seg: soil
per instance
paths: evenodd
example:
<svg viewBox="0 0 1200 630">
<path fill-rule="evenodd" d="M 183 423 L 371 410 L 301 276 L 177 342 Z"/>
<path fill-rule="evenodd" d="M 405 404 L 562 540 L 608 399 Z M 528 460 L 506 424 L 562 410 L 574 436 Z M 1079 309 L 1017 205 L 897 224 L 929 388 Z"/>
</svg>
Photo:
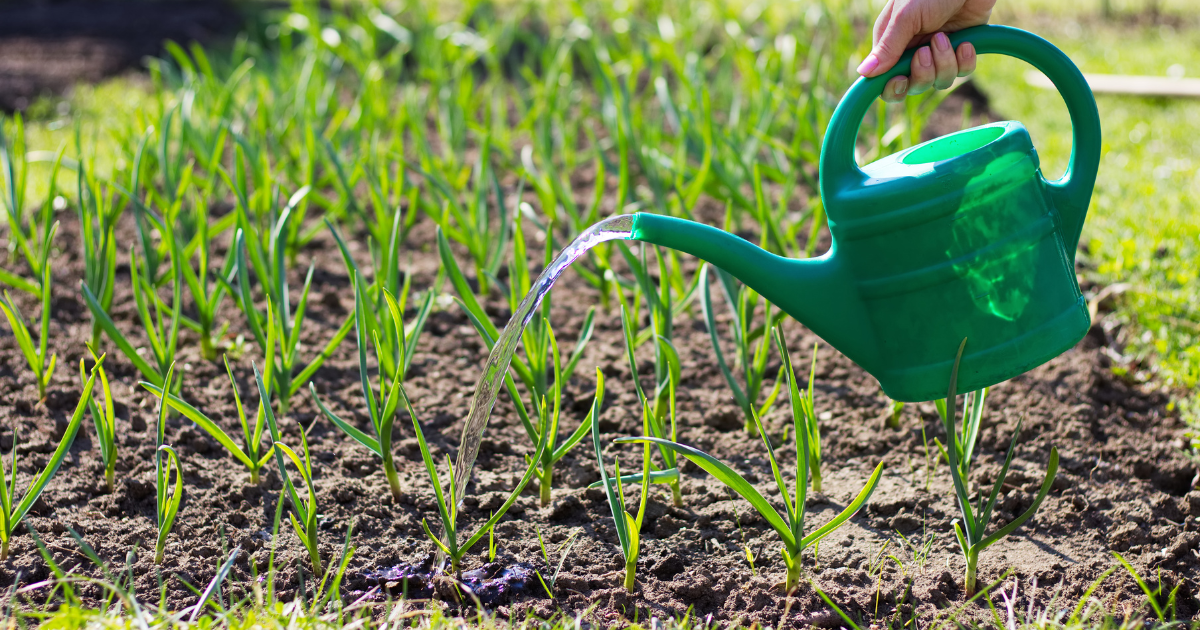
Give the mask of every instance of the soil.
<svg viewBox="0 0 1200 630">
<path fill-rule="evenodd" d="M 193 41 L 204 42 L 232 33 L 241 22 L 238 12 L 224 0 L 78 0 L 56 1 L 39 0 L 32 2 L 6 3 L 0 6 L 0 110 L 25 110 L 40 96 L 62 93 L 79 81 L 96 81 L 139 66 L 144 56 L 160 54 L 166 41 L 175 41 L 183 45 Z"/>
<path fill-rule="evenodd" d="M 906 406 L 896 430 L 883 424 L 889 405 L 874 378 L 824 343 L 817 362 L 816 405 L 822 424 L 825 488 L 808 499 L 809 529 L 832 518 L 859 489 L 879 460 L 887 469 L 867 508 L 821 543 L 816 558 L 806 555 L 807 579 L 791 597 L 774 588 L 784 573 L 777 536 L 751 507 L 693 465 L 683 464 L 683 507 L 673 507 L 665 485 L 651 488 L 635 592 L 622 590 L 619 549 L 603 492 L 586 488 L 600 473 L 586 441 L 558 463 L 552 504 L 540 508 L 534 481 L 496 528 L 499 556 L 488 564 L 486 540 L 467 555 L 465 576 L 488 609 L 503 617 L 583 613 L 601 625 L 687 613 L 720 621 L 799 627 L 843 624 L 813 589 L 814 584 L 849 614 L 866 619 L 900 614 L 924 627 L 936 616 L 991 617 L 984 603 L 964 604 L 963 563 L 950 525 L 956 514 L 945 463 L 926 464 L 933 437 L 945 440 L 932 402 Z M 1077 347 L 1027 374 L 993 387 L 976 455 L 975 484 L 992 483 L 1019 419 L 1017 452 L 992 523 L 997 528 L 1028 508 L 1041 481 L 1052 445 L 1062 455 L 1058 477 L 1036 517 L 981 555 L 980 585 L 1001 579 L 1022 607 L 1071 606 L 1121 553 L 1148 580 L 1176 589 L 1179 617 L 1197 616 L 1200 567 L 1200 492 L 1195 491 L 1197 468 L 1183 453 L 1184 428 L 1162 390 L 1118 378 L 1111 370 L 1109 336 L 1101 320 Z M 181 417 L 168 420 L 167 439 L 180 452 L 185 472 L 185 498 L 161 568 L 151 562 L 155 535 L 153 467 L 154 400 L 136 386 L 139 376 L 123 356 L 107 359 L 118 417 L 117 489 L 107 493 L 91 421 L 87 419 L 65 462 L 27 518 L 62 568 L 98 578 L 101 574 L 70 537 L 73 529 L 113 568 L 131 561 L 138 594 L 155 604 L 161 575 L 169 608 L 180 609 L 197 601 L 184 583 L 203 588 L 234 544 L 241 547 L 225 596 L 245 595 L 253 572 L 264 573 L 272 544 L 277 544 L 278 590 L 283 599 L 295 596 L 309 561 L 295 535 L 285 524 L 274 542 L 270 530 L 282 483 L 272 463 L 259 486 L 213 439 Z M 434 500 L 407 417 L 397 421 L 394 436 L 404 497 L 394 502 L 377 460 L 321 416 L 308 392 L 301 392 L 283 423 L 285 441 L 298 447 L 300 423 L 311 428 L 323 558 L 336 557 L 352 522 L 355 551 L 344 581 L 347 599 L 413 595 L 460 606 L 444 579 L 428 579 L 434 547 L 421 531 L 422 518 L 440 532 Z M 17 433 L 18 486 L 26 485 L 56 446 L 79 395 L 78 368 L 91 323 L 77 289 L 83 271 L 74 210 L 64 210 L 57 245 L 50 335 L 60 365 L 43 403 L 11 335 L 0 336 L 0 449 L 7 453 Z M 750 437 L 716 364 L 697 304 L 677 321 L 675 344 L 681 355 L 680 440 L 728 460 L 768 497 L 776 496 L 761 442 Z M 418 348 L 407 387 L 439 462 L 455 450 L 475 380 L 486 356 L 485 347 L 455 303 L 440 299 Z M 607 461 L 636 462 L 640 448 L 610 444 L 613 438 L 641 433 L 640 419 L 615 312 L 599 312 L 594 336 L 565 392 L 564 431 L 572 431 L 590 407 L 595 365 L 604 371 L 608 391 L 600 423 Z M 506 394 L 501 396 L 487 431 L 462 517 L 467 532 L 500 505 L 524 470 L 524 456 L 532 451 Z M 306 357 L 329 337 L 354 306 L 348 279 L 331 238 L 323 235 L 299 252 L 291 280 L 298 287 L 310 262 L 316 267 L 304 336 Z M 184 396 L 238 436 L 232 395 L 220 363 L 200 359 L 196 335 L 184 331 L 180 354 Z M 326 404 L 364 429 L 355 346 L 349 338 L 313 379 Z M 553 323 L 563 346 L 572 348 L 586 310 L 599 296 L 570 270 L 554 293 Z M 0 588 L 50 578 L 48 569 L 23 527 L 0 569 Z M 433 224 L 423 216 L 407 240 L 414 289 L 428 291 L 437 269 Z M 1100 584 L 1095 594 L 1117 610 L 1136 610 L 1145 598 L 1129 574 L 1119 570 Z M 540 531 L 557 566 L 563 540 L 576 535 L 550 598 L 531 571 L 550 575 L 538 548 Z M 122 266 L 113 317 L 128 334 L 139 336 L 126 266 Z M 262 361 L 252 346 L 229 356 L 248 407 L 254 409 L 251 361 Z M 798 365 L 806 365 L 816 337 L 790 319 L 783 325 Z M 231 338 L 244 334 L 241 315 L 227 301 L 222 318 L 231 321 Z M 789 420 L 786 404 L 765 419 L 776 437 Z M 498 325 L 508 319 L 505 304 L 494 294 L 485 305 Z M 698 216 L 717 224 L 722 205 L 706 200 Z M 350 245 L 358 260 L 367 260 L 365 234 L 355 234 Z M 30 295 L 12 295 L 28 318 L 39 311 Z M 644 384 L 653 370 L 647 355 L 638 368 Z M 98 586 L 81 586 L 90 602 L 103 596 Z M 122 224 L 120 242 L 133 243 L 131 225 Z M 752 568 L 746 560 L 746 546 L 757 556 Z"/>
</svg>

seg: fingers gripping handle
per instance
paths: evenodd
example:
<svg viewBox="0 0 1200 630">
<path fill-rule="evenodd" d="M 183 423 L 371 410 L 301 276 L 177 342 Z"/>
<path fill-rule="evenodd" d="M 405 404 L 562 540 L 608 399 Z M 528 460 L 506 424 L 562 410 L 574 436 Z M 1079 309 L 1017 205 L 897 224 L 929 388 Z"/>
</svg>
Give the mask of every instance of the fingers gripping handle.
<svg viewBox="0 0 1200 630">
<path fill-rule="evenodd" d="M 1064 237 L 1072 244 L 1077 242 L 1097 175 L 1101 146 L 1101 131 L 1097 107 L 1091 91 L 1081 72 L 1063 52 L 1041 37 L 1020 29 L 1002 26 L 978 26 L 949 35 L 953 49 L 965 42 L 972 42 L 978 54 L 1002 54 L 1026 61 L 1048 76 L 1062 95 L 1071 117 L 1073 132 L 1073 149 L 1069 164 L 1062 178 L 1048 184 L 1064 222 Z M 892 69 L 878 77 L 858 79 L 850 88 L 834 112 L 822 146 L 820 172 L 822 195 L 847 185 L 857 185 L 865 177 L 854 160 L 854 150 L 859 128 L 864 116 L 892 77 L 909 74 L 914 50 L 907 51 Z"/>
</svg>

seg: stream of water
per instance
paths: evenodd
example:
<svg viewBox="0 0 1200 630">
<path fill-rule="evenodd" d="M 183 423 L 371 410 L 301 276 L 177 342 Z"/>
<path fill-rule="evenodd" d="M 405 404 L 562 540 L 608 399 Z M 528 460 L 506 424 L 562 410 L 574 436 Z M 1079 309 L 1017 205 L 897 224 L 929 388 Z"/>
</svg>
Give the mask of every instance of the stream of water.
<svg viewBox="0 0 1200 630">
<path fill-rule="evenodd" d="M 460 503 L 465 497 L 465 492 L 479 449 L 482 437 L 502 383 L 523 332 L 546 295 L 569 265 L 598 244 L 612 240 L 629 240 L 633 237 L 634 215 L 617 215 L 599 222 L 583 232 L 561 252 L 558 256 L 538 277 L 514 313 L 493 347 L 475 388 L 468 417 L 463 429 L 458 455 L 454 468 L 455 485 L 453 501 Z"/>
</svg>

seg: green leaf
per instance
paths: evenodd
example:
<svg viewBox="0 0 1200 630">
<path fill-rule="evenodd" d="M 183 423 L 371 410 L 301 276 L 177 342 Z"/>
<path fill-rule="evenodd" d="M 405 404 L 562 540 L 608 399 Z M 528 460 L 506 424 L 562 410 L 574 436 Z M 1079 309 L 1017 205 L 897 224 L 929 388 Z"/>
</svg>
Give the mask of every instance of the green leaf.
<svg viewBox="0 0 1200 630">
<path fill-rule="evenodd" d="M 1059 461 L 1059 455 L 1056 447 L 1052 447 L 1047 471 L 1040 489 L 1029 509 L 1004 527 L 992 534 L 978 543 L 977 547 L 980 551 L 1010 534 L 1033 516 L 1047 495 L 1057 473 Z"/>
<path fill-rule="evenodd" d="M 880 479 L 883 469 L 883 462 L 880 462 L 864 487 L 850 504 L 832 520 L 807 536 L 801 541 L 801 548 L 807 548 L 838 528 L 846 521 L 853 517 L 856 512 L 863 507 L 875 489 Z"/>
<path fill-rule="evenodd" d="M 707 263 L 701 267 L 700 276 L 700 292 L 702 307 L 706 325 L 719 369 L 729 386 L 740 409 L 747 410 L 750 405 L 749 401 L 734 377 L 728 365 L 720 346 L 715 319 L 715 313 L 712 307 L 710 289 L 707 275 L 709 267 Z"/>
<path fill-rule="evenodd" d="M 87 285 L 81 283 L 81 292 L 87 305 L 95 320 L 124 355 L 142 374 L 149 381 L 157 385 L 162 385 L 163 375 L 147 361 L 138 354 L 132 345 L 117 328 L 115 324 L 97 300 Z"/>
<path fill-rule="evenodd" d="M 60 442 L 44 469 L 31 484 L 20 502 L 8 516 L 9 527 L 17 525 L 40 496 L 45 487 L 54 476 L 64 460 L 77 434 L 92 394 L 96 373 L 95 367 L 91 374 L 85 384 L 79 400 L 68 425 Z M 16 498 L 10 495 L 7 500 L 11 501 Z M 13 480 L 16 477 L 14 469 Z M 100 362 L 104 359 L 102 355 Z"/>
<path fill-rule="evenodd" d="M 796 546 L 789 525 L 757 490 L 738 473 L 721 461 L 704 452 L 682 444 L 663 439 L 643 436 L 644 437 L 629 437 L 616 439 L 615 443 L 627 443 L 648 442 L 669 448 L 686 457 L 747 500 L 768 522 L 779 534 L 786 545 L 792 548 Z"/>
<path fill-rule="evenodd" d="M 197 409 L 176 395 L 168 392 L 165 398 L 167 404 L 196 424 L 228 450 L 230 454 L 249 468 L 254 468 L 254 462 L 219 425 Z M 148 391 L 161 398 L 163 394 L 163 388 L 142 380 L 139 384 Z"/>
<path fill-rule="evenodd" d="M 378 441 L 352 425 L 343 420 L 331 411 L 324 405 L 316 391 L 314 383 L 310 382 L 309 388 L 314 400 L 324 415 L 339 428 L 356 441 L 369 449 L 376 455 L 382 457 L 383 454 Z"/>
</svg>

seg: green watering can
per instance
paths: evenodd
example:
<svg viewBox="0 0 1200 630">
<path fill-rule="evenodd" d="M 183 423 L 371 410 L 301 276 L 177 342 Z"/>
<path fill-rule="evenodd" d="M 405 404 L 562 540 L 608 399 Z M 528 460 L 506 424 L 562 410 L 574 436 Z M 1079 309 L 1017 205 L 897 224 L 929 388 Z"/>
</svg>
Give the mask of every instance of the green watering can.
<svg viewBox="0 0 1200 630">
<path fill-rule="evenodd" d="M 891 77 L 910 73 L 911 51 L 887 74 L 855 82 L 836 109 L 827 130 L 820 159 L 820 191 L 833 241 L 829 253 L 815 259 L 790 259 L 771 254 L 728 232 L 690 221 L 646 213 L 634 214 L 633 238 L 693 254 L 730 273 L 802 323 L 877 378 L 887 395 L 899 401 L 922 401 L 945 397 L 957 348 L 966 339 L 958 376 L 958 391 L 978 389 L 1012 378 L 1057 356 L 1081 340 L 1090 326 L 1088 308 L 1075 279 L 1074 256 L 1097 174 L 1102 134 L 1096 105 L 1085 78 L 1067 56 L 1044 39 L 1016 28 L 982 25 L 952 34 L 952 45 L 970 41 L 979 54 L 999 53 L 1025 60 L 1046 74 L 1061 92 L 1071 116 L 1074 146 L 1069 165 L 1061 180 L 1048 181 L 1041 175 L 1038 155 L 1023 124 L 1011 121 L 989 124 L 944 136 L 858 168 L 853 153 L 861 121 Z"/>
</svg>

